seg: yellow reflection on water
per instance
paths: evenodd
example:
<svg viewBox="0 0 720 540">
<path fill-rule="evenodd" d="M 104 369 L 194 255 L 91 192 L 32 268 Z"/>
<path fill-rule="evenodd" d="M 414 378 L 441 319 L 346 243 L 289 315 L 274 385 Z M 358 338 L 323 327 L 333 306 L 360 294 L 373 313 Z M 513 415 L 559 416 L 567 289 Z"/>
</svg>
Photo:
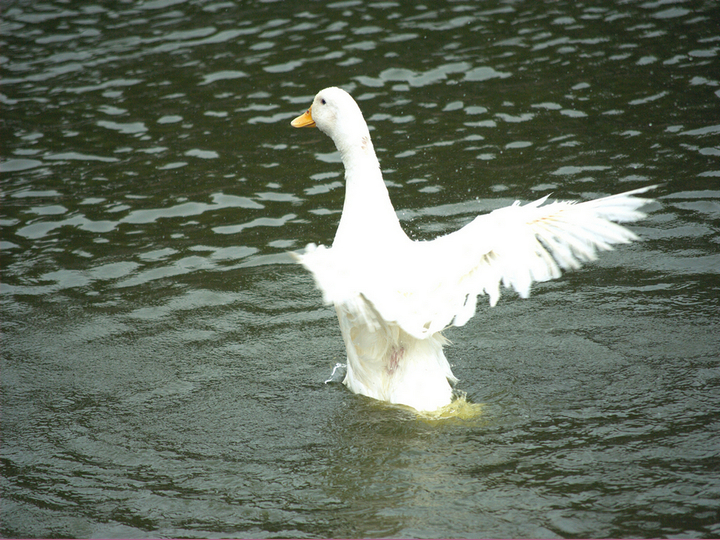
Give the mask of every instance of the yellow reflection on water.
<svg viewBox="0 0 720 540">
<path fill-rule="evenodd" d="M 477 419 L 482 415 L 484 407 L 483 404 L 475 403 L 468 401 L 464 393 L 459 395 L 449 404 L 435 411 L 427 412 L 418 412 L 418 417 L 423 420 L 434 421 L 453 419 L 464 420 L 473 420 Z"/>
</svg>

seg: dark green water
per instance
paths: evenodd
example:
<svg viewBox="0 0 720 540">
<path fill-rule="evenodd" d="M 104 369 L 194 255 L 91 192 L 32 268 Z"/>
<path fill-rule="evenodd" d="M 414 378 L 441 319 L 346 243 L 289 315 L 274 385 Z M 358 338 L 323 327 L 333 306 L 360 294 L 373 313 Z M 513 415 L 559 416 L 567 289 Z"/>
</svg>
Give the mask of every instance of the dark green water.
<svg viewBox="0 0 720 540">
<path fill-rule="evenodd" d="M 2 403 L 0 535 L 7 537 L 373 537 L 718 537 L 720 525 L 720 7 L 717 2 L 258 2 L 157 0 L 104 3 L 1 1 L 0 52 Z M 323 383 L 345 354 L 337 323 L 304 271 L 291 263 L 286 251 L 332 240 L 342 204 L 342 169 L 330 140 L 317 131 L 291 129 L 288 122 L 307 108 L 316 90 L 338 84 L 353 93 L 367 117 L 396 207 L 412 237 L 428 238 L 467 223 L 476 213 L 547 194 L 580 200 L 659 182 L 651 215 L 633 228 L 645 241 L 618 249 L 582 270 L 536 287 L 528 301 L 508 293 L 493 310 L 483 304 L 467 326 L 447 332 L 458 389 L 484 408 L 479 418 L 431 422 Z"/>
</svg>

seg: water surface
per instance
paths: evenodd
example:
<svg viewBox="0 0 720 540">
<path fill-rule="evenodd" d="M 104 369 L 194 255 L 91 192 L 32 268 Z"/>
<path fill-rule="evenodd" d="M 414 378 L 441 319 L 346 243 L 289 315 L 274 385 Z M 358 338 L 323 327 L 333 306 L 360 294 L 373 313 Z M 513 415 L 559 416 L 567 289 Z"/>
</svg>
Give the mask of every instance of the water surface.
<svg viewBox="0 0 720 540">
<path fill-rule="evenodd" d="M 158 0 L 113 4 L 5 1 L 2 19 L 1 297 L 2 303 L 2 535 L 26 537 L 373 537 L 717 537 L 720 533 L 720 91 L 720 6 L 715 2 L 426 2 L 217 2 Z M 467 326 L 447 331 L 458 391 L 483 408 L 480 416 L 433 421 L 351 394 L 338 382 L 324 383 L 345 354 L 334 313 L 286 251 L 332 240 L 342 204 L 342 168 L 331 142 L 318 131 L 291 129 L 289 123 L 328 84 L 351 90 L 366 114 L 395 207 L 412 238 L 430 238 L 469 222 L 475 214 L 544 195 L 582 200 L 659 183 L 649 217 L 633 227 L 643 241 L 604 255 L 596 264 L 535 288 L 529 301 L 508 292 L 492 310 L 484 302 Z"/>
</svg>

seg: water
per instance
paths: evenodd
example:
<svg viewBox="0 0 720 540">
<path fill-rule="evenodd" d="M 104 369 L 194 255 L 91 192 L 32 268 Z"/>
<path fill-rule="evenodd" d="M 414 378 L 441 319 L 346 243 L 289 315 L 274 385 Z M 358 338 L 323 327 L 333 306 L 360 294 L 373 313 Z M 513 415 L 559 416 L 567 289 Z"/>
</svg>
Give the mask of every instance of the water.
<svg viewBox="0 0 720 540">
<path fill-rule="evenodd" d="M 104 4 L 51 1 L 2 3 L 2 203 L 0 210 L 2 273 L 2 536 L 189 537 L 454 536 L 458 537 L 715 536 L 720 535 L 720 235 L 720 8 L 716 2 L 597 2 L 369 3 L 148 1 Z M 484 304 L 467 326 L 447 332 L 459 391 L 482 410 L 476 417 L 431 420 L 351 394 L 339 383 L 324 384 L 345 354 L 334 314 L 286 251 L 332 240 L 342 202 L 342 169 L 330 141 L 317 131 L 291 129 L 288 121 L 306 109 L 317 89 L 340 84 L 356 96 L 368 119 L 394 203 L 412 237 L 429 238 L 468 222 L 476 213 L 544 195 L 583 199 L 660 182 L 650 217 L 633 227 L 645 241 L 619 249 L 583 270 L 534 288 L 530 301 L 508 293 L 493 310 Z"/>
</svg>

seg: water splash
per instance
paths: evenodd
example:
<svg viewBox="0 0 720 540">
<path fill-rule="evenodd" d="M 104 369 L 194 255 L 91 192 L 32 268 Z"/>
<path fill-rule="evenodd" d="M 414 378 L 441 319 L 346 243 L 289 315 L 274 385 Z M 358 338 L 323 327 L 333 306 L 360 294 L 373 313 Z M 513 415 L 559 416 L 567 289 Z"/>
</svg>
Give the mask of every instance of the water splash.
<svg viewBox="0 0 720 540">
<path fill-rule="evenodd" d="M 471 420 L 479 418 L 484 413 L 484 405 L 479 403 L 474 403 L 467 400 L 467 396 L 464 392 L 456 393 L 456 398 L 449 404 L 437 410 L 428 412 L 418 412 L 418 417 L 423 420 L 446 420 L 450 419 Z"/>
<path fill-rule="evenodd" d="M 340 363 L 336 363 L 330 376 L 327 380 L 324 381 L 324 384 L 335 383 L 340 383 L 344 379 L 345 373 L 346 364 Z"/>
</svg>

